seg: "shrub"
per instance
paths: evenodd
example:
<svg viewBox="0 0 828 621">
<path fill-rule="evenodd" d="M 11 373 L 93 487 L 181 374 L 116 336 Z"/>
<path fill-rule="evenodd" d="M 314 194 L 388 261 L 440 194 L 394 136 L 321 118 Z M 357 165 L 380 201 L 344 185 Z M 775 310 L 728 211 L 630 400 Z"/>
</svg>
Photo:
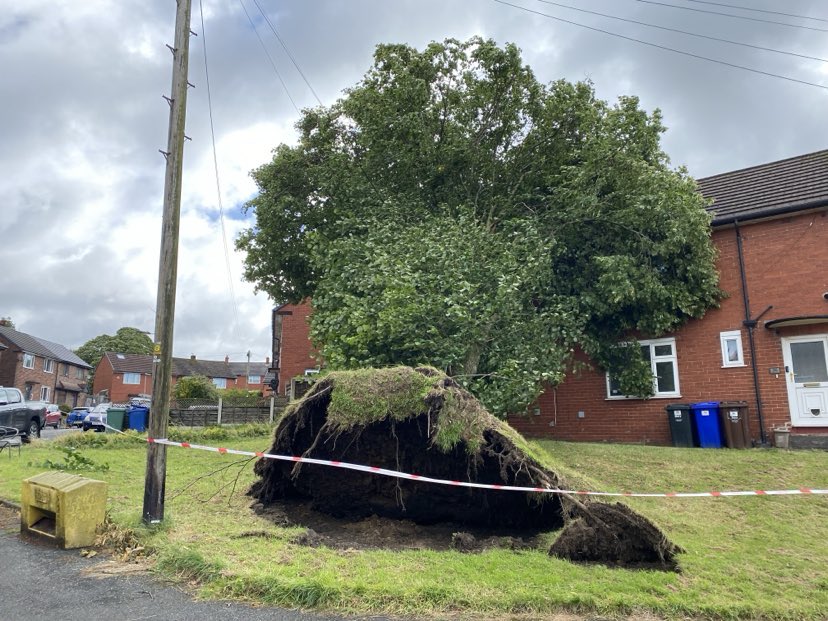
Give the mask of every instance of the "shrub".
<svg viewBox="0 0 828 621">
<path fill-rule="evenodd" d="M 219 393 L 211 380 L 205 376 L 196 375 L 194 376 L 183 377 L 179 379 L 173 388 L 172 394 L 175 399 L 217 399 Z"/>
</svg>

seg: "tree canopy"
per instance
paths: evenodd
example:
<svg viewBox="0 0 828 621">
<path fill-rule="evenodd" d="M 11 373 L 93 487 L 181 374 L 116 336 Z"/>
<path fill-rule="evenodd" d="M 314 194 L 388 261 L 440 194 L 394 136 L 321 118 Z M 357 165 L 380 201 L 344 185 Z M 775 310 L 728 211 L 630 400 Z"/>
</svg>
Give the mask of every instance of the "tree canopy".
<svg viewBox="0 0 828 621">
<path fill-rule="evenodd" d="M 616 375 L 627 394 L 652 394 L 652 374 L 638 347 L 624 347 L 631 335 L 663 335 L 715 304 L 720 296 L 705 204 L 685 169 L 672 169 L 659 141 L 664 129 L 659 110 L 648 114 L 634 97 L 621 97 L 614 105 L 598 99 L 590 82 L 540 84 L 514 47 L 475 38 L 431 44 L 422 52 L 405 45 L 378 45 L 370 71 L 335 104 L 305 111 L 298 124 L 299 144 L 277 146 L 271 161 L 252 172 L 260 193 L 246 206 L 255 213 L 255 225 L 241 234 L 236 246 L 246 252 L 245 277 L 278 301 L 313 300 L 312 335 L 329 367 L 433 364 L 467 385 L 493 411 L 503 413 L 523 408 L 537 396 L 544 382 L 560 382 L 576 347 Z"/>
<path fill-rule="evenodd" d="M 130 327 L 122 327 L 114 335 L 102 334 L 91 339 L 75 350 L 76 354 L 95 369 L 106 351 L 111 352 L 135 354 L 151 354 L 153 350 L 153 343 L 149 336 L 143 331 Z M 88 386 L 92 386 L 94 377 L 90 376 Z"/>
</svg>

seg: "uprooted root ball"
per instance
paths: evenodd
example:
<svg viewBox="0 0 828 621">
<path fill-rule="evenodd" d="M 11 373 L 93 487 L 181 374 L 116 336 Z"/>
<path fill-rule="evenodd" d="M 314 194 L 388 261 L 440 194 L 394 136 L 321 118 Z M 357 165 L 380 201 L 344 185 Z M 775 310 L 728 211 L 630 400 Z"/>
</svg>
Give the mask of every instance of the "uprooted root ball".
<svg viewBox="0 0 828 621">
<path fill-rule="evenodd" d="M 355 463 L 441 479 L 537 488 L 564 488 L 562 479 L 533 456 L 531 447 L 510 426 L 490 415 L 473 396 L 440 371 L 432 368 L 397 367 L 331 373 L 285 411 L 277 425 L 270 453 Z M 338 518 L 359 519 L 373 515 L 425 524 L 451 522 L 472 527 L 506 528 L 539 532 L 559 529 L 574 516 L 589 516 L 594 505 L 558 494 L 493 490 L 435 484 L 313 464 L 262 459 L 254 467 L 260 478 L 249 492 L 265 505 L 284 499 L 308 499 L 314 509 Z M 641 562 L 624 558 L 616 562 Z"/>
</svg>

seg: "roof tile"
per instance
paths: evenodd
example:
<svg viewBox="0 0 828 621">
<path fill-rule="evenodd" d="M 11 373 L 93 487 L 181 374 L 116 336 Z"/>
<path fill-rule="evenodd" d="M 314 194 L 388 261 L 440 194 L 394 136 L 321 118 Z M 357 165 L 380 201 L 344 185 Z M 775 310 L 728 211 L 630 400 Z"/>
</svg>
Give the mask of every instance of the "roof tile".
<svg viewBox="0 0 828 621">
<path fill-rule="evenodd" d="M 714 200 L 708 210 L 713 216 L 713 225 L 730 222 L 736 219 L 747 220 L 772 215 L 776 212 L 787 209 L 808 208 L 823 203 L 828 204 L 828 149 L 696 180 L 703 197 Z"/>
</svg>

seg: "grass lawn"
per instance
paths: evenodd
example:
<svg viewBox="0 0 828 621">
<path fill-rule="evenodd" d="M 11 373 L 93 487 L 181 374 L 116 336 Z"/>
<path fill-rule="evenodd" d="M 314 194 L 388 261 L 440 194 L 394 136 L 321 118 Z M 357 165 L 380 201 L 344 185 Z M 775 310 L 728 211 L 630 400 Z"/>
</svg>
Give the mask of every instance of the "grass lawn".
<svg viewBox="0 0 828 621">
<path fill-rule="evenodd" d="M 372 551 L 307 548 L 290 543 L 298 529 L 280 528 L 251 513 L 245 491 L 253 479 L 252 462 L 231 466 L 239 457 L 169 447 L 166 525 L 152 532 L 140 524 L 146 445 L 133 438 L 119 437 L 103 446 L 81 446 L 81 454 L 96 464 L 108 464 L 108 471 L 78 473 L 109 482 L 109 516 L 120 526 L 132 528 L 155 553 L 159 570 L 199 582 L 203 597 L 230 598 L 294 607 L 316 607 L 364 614 L 379 613 L 502 619 L 521 614 L 533 618 L 564 611 L 614 616 L 648 612 L 669 619 L 828 619 L 828 496 L 752 497 L 679 499 L 627 499 L 628 504 L 650 518 L 687 552 L 680 555 L 681 574 L 574 565 L 539 552 L 490 551 L 479 554 L 425 551 Z M 751 489 L 828 488 L 828 453 L 812 451 L 682 449 L 537 441 L 549 463 L 578 487 L 611 491 L 691 491 Z M 44 471 L 45 461 L 60 462 L 65 458 L 54 443 L 35 442 L 19 456 L 0 456 L 0 497 L 19 501 L 21 479 Z M 265 450 L 270 438 L 250 428 L 237 438 L 220 429 L 191 441 L 249 450 Z M 103 434 L 85 434 L 86 442 L 102 443 Z M 264 531 L 268 537 L 242 537 L 252 531 Z M 230 466 L 208 478 L 202 476 L 225 466 Z"/>
</svg>

